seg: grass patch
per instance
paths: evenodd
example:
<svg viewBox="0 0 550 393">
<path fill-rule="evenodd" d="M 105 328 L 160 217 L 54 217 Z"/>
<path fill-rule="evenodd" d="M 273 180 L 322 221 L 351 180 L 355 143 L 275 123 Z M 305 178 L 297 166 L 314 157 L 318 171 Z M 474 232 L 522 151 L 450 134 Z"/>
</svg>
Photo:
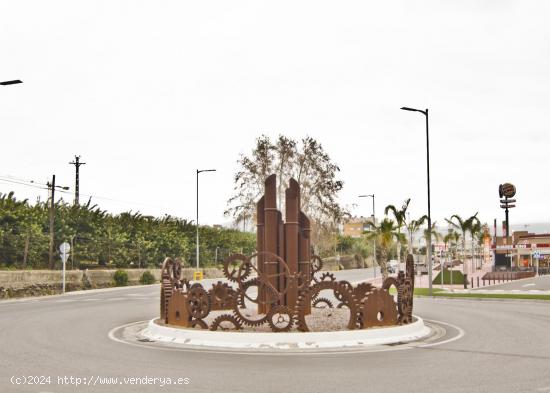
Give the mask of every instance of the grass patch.
<svg viewBox="0 0 550 393">
<path fill-rule="evenodd" d="M 452 273 L 452 281 L 453 285 L 462 285 L 464 282 L 464 278 L 463 273 L 457 270 L 453 270 Z M 446 269 L 443 272 L 443 281 L 444 285 L 450 285 L 451 283 L 451 271 L 450 271 Z M 439 273 L 436 277 L 432 282 L 432 284 L 440 285 L 441 283 L 441 272 L 439 272 Z"/>
<path fill-rule="evenodd" d="M 427 296 L 429 295 L 429 288 L 415 288 L 414 291 L 414 295 Z M 397 292 L 394 287 L 391 287 L 389 291 L 390 294 L 395 295 Z M 444 290 L 443 289 L 437 288 L 432 288 L 432 293 L 440 292 Z"/>
<path fill-rule="evenodd" d="M 536 300 L 550 300 L 550 295 L 536 294 L 507 294 L 497 293 L 493 294 L 481 293 L 459 293 L 449 292 L 444 290 L 440 288 L 432 288 L 432 292 L 434 297 L 445 297 L 462 298 L 466 298 L 511 299 Z M 414 288 L 414 295 L 423 296 L 429 296 L 429 288 Z M 390 294 L 396 295 L 396 291 L 394 287 L 390 288 Z"/>
</svg>

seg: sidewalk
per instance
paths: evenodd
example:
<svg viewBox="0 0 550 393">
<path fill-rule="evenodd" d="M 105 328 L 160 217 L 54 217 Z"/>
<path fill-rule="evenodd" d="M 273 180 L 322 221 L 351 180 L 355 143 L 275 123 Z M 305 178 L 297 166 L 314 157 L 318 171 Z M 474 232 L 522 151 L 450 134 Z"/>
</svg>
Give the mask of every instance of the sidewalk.
<svg viewBox="0 0 550 393">
<path fill-rule="evenodd" d="M 482 288 L 483 284 L 482 278 L 486 273 L 491 271 L 491 265 L 487 262 L 480 269 L 468 274 L 468 288 L 471 288 L 471 280 L 474 279 L 474 288 L 477 288 L 477 281 L 479 276 L 479 287 Z M 424 274 L 425 275 L 415 275 L 415 288 L 428 288 L 429 284 L 428 275 Z M 440 288 L 450 290 L 464 290 L 464 284 L 455 284 L 451 286 L 446 284 L 442 286 L 434 283 L 431 287 L 436 288 Z M 365 281 L 379 287 L 380 287 L 383 281 L 381 276 L 377 276 L 376 279 L 372 278 Z M 453 267 L 453 271 L 458 271 L 463 272 L 463 264 Z M 433 279 L 435 279 L 439 273 L 439 270 L 433 270 Z M 486 282 L 486 287 L 490 287 L 489 282 Z M 468 261 L 467 265 L 470 265 Z"/>
</svg>

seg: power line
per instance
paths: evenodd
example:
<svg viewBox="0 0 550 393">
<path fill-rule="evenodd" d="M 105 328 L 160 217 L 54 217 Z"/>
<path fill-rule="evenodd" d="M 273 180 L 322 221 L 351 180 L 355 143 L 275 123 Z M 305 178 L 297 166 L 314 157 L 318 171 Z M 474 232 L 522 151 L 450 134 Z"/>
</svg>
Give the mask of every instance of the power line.
<svg viewBox="0 0 550 393">
<path fill-rule="evenodd" d="M 4 179 L 0 178 L 0 182 L 3 182 L 16 184 L 33 187 L 35 188 L 48 190 L 48 187 L 46 186 L 41 186 L 33 184 L 30 184 L 22 182 L 6 179 Z"/>
<path fill-rule="evenodd" d="M 132 201 L 127 201 L 118 199 L 95 195 L 89 194 L 78 194 L 86 197 L 114 202 L 130 205 L 136 205 L 140 206 L 151 207 L 167 210 L 164 206 L 155 205 Z M 32 180 L 29 181 L 9 176 L 9 178 L 4 178 L 0 175 L 0 182 L 5 182 L 27 186 L 46 190 L 50 189 L 47 184 L 43 184 L 41 188 L 38 184 L 42 185 L 42 183 L 36 182 Z M 57 192 L 66 194 L 70 194 L 72 193 L 64 190 L 58 189 Z M 12 180 L 16 178 L 18 180 Z"/>
</svg>

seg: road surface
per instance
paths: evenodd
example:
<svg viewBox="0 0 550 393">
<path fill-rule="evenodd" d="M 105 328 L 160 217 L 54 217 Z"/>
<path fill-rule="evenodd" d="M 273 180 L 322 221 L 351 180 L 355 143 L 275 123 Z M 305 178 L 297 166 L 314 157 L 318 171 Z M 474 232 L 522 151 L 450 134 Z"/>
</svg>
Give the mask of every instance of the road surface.
<svg viewBox="0 0 550 393">
<path fill-rule="evenodd" d="M 59 296 L 0 302 L 0 392 L 248 392 L 392 392 L 550 392 L 550 304 L 540 302 L 453 300 L 424 298 L 415 300 L 415 313 L 426 319 L 447 322 L 464 330 L 465 335 L 458 340 L 437 346 L 403 350 L 390 347 L 381 352 L 294 355 L 264 355 L 162 350 L 129 345 L 111 340 L 107 332 L 118 326 L 155 317 L 158 313 L 159 285 L 77 293 Z M 123 377 L 188 378 L 188 384 L 161 387 L 159 381 L 152 385 L 133 385 Z M 44 378 L 41 385 L 13 385 L 29 376 L 50 377 L 49 383 Z M 80 386 L 61 384 L 70 381 L 70 376 L 96 382 L 95 386 Z M 349 272 L 338 277 L 354 281 Z M 100 385 L 99 381 L 113 383 L 117 385 Z M 99 380 L 110 376 L 119 380 Z"/>
</svg>

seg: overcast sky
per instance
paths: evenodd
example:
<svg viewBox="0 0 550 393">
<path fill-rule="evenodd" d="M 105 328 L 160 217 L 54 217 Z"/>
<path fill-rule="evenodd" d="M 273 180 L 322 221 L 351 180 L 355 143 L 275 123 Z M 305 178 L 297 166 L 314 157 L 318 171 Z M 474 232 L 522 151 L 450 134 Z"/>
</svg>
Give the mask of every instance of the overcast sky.
<svg viewBox="0 0 550 393">
<path fill-rule="evenodd" d="M 228 221 L 222 216 L 233 187 L 232 181 L 239 153 L 249 153 L 260 133 L 301 138 L 307 135 L 317 138 L 341 169 L 340 176 L 345 184 L 339 199 L 343 205 L 359 204 L 354 214 L 371 215 L 370 200 L 356 198 L 360 194 L 376 194 L 377 217 L 387 203 L 399 204 L 410 196 L 412 217 L 426 213 L 425 122 L 422 114 L 398 110 L 402 105 L 430 110 L 432 216 L 439 224 L 453 213 L 468 216 L 478 211 L 483 221 L 505 218 L 498 201 L 498 184 L 508 181 L 517 186 L 517 207 L 511 211 L 511 222 L 522 223 L 550 221 L 549 197 L 550 95 L 550 1 L 276 1 L 50 1 L 0 0 L 0 80 L 23 79 L 24 85 L 0 86 L 0 175 L 45 182 L 55 172 L 58 184 L 74 187 L 74 167 L 67 163 L 78 153 L 87 164 L 81 168 L 81 193 L 113 199 L 94 199 L 101 207 L 114 212 L 130 210 L 156 215 L 169 214 L 195 219 L 195 169 L 216 168 L 217 172 L 200 175 L 200 222 L 212 224 Z M 16 191 L 16 196 L 46 199 L 47 191 L 0 181 L 0 192 Z"/>
</svg>

